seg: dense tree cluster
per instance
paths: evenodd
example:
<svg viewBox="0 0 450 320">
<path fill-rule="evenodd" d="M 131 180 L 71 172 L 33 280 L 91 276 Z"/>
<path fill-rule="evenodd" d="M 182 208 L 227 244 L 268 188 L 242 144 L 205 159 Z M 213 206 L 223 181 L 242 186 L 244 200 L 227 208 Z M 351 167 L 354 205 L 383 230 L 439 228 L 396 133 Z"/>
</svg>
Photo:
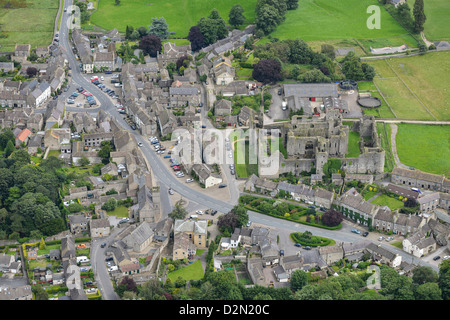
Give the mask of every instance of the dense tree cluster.
<svg viewBox="0 0 450 320">
<path fill-rule="evenodd" d="M 381 290 L 375 291 L 366 289 L 368 277 L 372 274 L 364 272 L 348 272 L 342 273 L 337 277 L 330 277 L 320 280 L 312 277 L 311 273 L 301 270 L 297 270 L 292 273 L 289 286 L 278 288 L 256 285 L 247 287 L 237 281 L 234 272 L 230 270 L 224 270 L 216 272 L 206 272 L 204 278 L 200 280 L 191 280 L 188 287 L 186 281 L 180 278 L 173 282 L 167 279 L 165 283 L 154 279 L 137 286 L 131 279 L 123 279 L 116 290 L 123 299 L 162 300 L 309 300 L 440 300 L 449 298 L 448 294 L 450 286 L 450 259 L 442 262 L 440 266 L 439 275 L 429 267 L 418 267 L 414 272 L 413 278 L 399 274 L 395 269 L 385 266 L 380 266 Z M 369 260 L 367 263 L 360 263 L 365 266 L 370 264 Z"/>
<path fill-rule="evenodd" d="M 257 29 L 262 31 L 266 35 L 274 31 L 279 24 L 285 20 L 285 15 L 287 10 L 295 10 L 298 6 L 298 0 L 258 0 L 255 9 L 255 22 Z"/>
<path fill-rule="evenodd" d="M 353 52 L 349 52 L 344 58 L 342 62 L 342 71 L 347 79 L 350 79 L 355 81 L 366 80 L 370 81 L 374 79 L 375 73 L 375 69 L 371 66 L 366 63 L 362 63 L 359 57 Z"/>
<path fill-rule="evenodd" d="M 36 237 L 53 235 L 66 229 L 65 216 L 67 210 L 63 207 L 59 194 L 59 189 L 67 178 L 65 174 L 60 171 L 62 164 L 57 158 L 51 156 L 47 160 L 43 160 L 39 166 L 32 164 L 30 156 L 26 150 L 21 149 L 13 151 L 10 155 L 6 151 L 12 140 L 4 137 L 9 136 L 8 131 L 0 135 L 0 150 L 3 148 L 5 158 L 0 158 L 0 239 L 15 239 L 32 236 Z M 9 142 L 3 147 L 6 140 Z"/>
<path fill-rule="evenodd" d="M 272 83 L 282 80 L 281 71 L 281 64 L 279 61 L 271 59 L 261 59 L 258 63 L 254 65 L 254 68 L 252 73 L 252 77 L 256 80 L 261 82 L 265 84 Z"/>
</svg>

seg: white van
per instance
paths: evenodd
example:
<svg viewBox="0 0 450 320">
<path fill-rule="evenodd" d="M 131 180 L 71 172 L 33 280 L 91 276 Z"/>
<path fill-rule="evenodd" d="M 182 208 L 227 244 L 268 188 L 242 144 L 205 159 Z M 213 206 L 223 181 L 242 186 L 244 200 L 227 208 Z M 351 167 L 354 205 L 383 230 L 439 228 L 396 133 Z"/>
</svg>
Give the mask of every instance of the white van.
<svg viewBox="0 0 450 320">
<path fill-rule="evenodd" d="M 78 257 L 77 258 L 77 263 L 84 262 L 89 262 L 90 260 L 85 256 L 80 256 Z"/>
<path fill-rule="evenodd" d="M 118 269 L 118 267 L 117 266 L 113 266 L 109 268 L 108 269 L 109 272 L 117 271 Z"/>
<path fill-rule="evenodd" d="M 190 218 L 192 219 L 196 219 L 199 217 L 196 215 L 191 215 Z"/>
</svg>

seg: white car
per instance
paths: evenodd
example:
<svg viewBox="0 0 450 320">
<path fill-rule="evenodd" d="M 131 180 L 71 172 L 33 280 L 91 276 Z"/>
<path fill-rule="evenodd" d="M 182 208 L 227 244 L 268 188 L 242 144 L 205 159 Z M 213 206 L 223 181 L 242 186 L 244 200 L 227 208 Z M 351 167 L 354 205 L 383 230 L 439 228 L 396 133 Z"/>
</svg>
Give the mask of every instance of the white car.
<svg viewBox="0 0 450 320">
<path fill-rule="evenodd" d="M 143 145 L 143 143 L 139 142 L 138 145 L 140 147 L 144 146 Z"/>
<path fill-rule="evenodd" d="M 230 152 L 228 156 L 230 157 L 228 158 L 232 158 L 233 156 L 231 152 Z"/>
<path fill-rule="evenodd" d="M 378 241 L 382 241 L 384 238 L 385 237 L 381 236 L 378 238 Z"/>
<path fill-rule="evenodd" d="M 200 215 L 203 215 L 203 211 L 201 210 L 197 210 L 196 213 Z"/>
<path fill-rule="evenodd" d="M 104 81 L 104 77 L 102 75 L 100 79 L 102 80 L 100 81 Z"/>
<path fill-rule="evenodd" d="M 194 179 L 190 178 L 186 180 L 186 183 L 190 183 L 194 181 Z"/>
<path fill-rule="evenodd" d="M 170 188 L 169 187 L 168 191 L 170 195 L 173 195 L 174 193 L 172 189 Z"/>
</svg>

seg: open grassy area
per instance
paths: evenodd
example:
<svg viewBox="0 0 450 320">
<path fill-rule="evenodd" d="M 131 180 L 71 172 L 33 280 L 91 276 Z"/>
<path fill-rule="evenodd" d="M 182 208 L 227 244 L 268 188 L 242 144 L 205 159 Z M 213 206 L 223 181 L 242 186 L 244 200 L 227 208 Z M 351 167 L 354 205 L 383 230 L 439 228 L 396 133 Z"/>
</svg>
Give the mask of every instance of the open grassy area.
<svg viewBox="0 0 450 320">
<path fill-rule="evenodd" d="M 193 263 L 185 267 L 183 267 L 175 271 L 169 273 L 167 276 L 172 282 L 173 283 L 179 278 L 177 277 L 182 277 L 183 280 L 198 280 L 203 278 L 204 274 L 203 268 L 202 268 L 200 260 L 198 260 Z"/>
<path fill-rule="evenodd" d="M 400 161 L 406 165 L 419 169 L 426 172 L 438 174 L 443 174 L 450 178 L 450 126 L 428 125 L 406 124 L 398 124 L 398 130 L 396 138 L 397 151 Z"/>
<path fill-rule="evenodd" d="M 394 111 L 398 118 L 407 119 L 430 120 L 450 120 L 450 90 L 448 90 L 450 62 L 450 52 L 437 52 L 409 57 L 372 61 L 367 62 L 375 68 L 377 74 L 374 80 L 385 97 L 387 101 Z"/>
<path fill-rule="evenodd" d="M 128 217 L 128 208 L 122 205 L 123 206 L 119 206 L 113 211 L 107 212 L 107 215 L 110 216 L 114 216 L 123 218 L 124 217 Z"/>
<path fill-rule="evenodd" d="M 0 52 L 13 51 L 16 44 L 31 44 L 32 48 L 39 46 L 47 46 L 52 42 L 55 19 L 59 6 L 59 0 L 18 0 L 14 1 L 0 0 L 0 18 L 1 34 L 8 37 L 0 38 Z M 9 3 L 13 8 L 4 8 Z"/>
<path fill-rule="evenodd" d="M 378 0 L 362 0 L 358 1 L 350 0 L 301 0 L 296 10 L 288 11 L 286 15 L 286 19 L 272 34 L 272 36 L 281 39 L 290 39 L 301 38 L 306 41 L 349 39 L 384 39 L 376 44 L 380 46 L 391 45 L 402 45 L 406 41 L 411 42 L 407 33 L 389 14 L 383 7 L 380 11 L 381 17 L 381 29 L 369 29 L 367 26 L 367 20 L 370 15 L 366 12 L 369 5 L 379 5 Z"/>
<path fill-rule="evenodd" d="M 445 40 L 450 40 L 450 29 L 449 18 L 450 2 L 447 0 L 432 0 L 430 1 L 424 1 L 425 14 L 427 18 L 423 28 L 425 28 L 424 32 L 426 37 L 429 41 Z M 411 11 L 414 6 L 415 0 L 410 1 L 412 2 L 408 2 L 411 9 Z"/>
<path fill-rule="evenodd" d="M 377 122 L 377 133 L 379 134 L 381 143 L 381 147 L 385 150 L 385 160 L 384 171 L 387 172 L 391 172 L 394 166 L 394 159 L 392 154 L 391 143 L 391 132 L 390 125 L 387 123 L 383 123 L 379 122 L 378 124 Z"/>
<path fill-rule="evenodd" d="M 148 1 L 144 0 L 122 1 L 120 5 L 116 6 L 114 0 L 99 0 L 98 6 L 98 10 L 91 15 L 91 23 L 108 30 L 115 28 L 124 33 L 127 25 L 131 25 L 135 27 L 148 26 L 151 22 L 151 17 L 164 17 L 168 23 L 170 32 L 176 32 L 175 36 L 181 38 L 187 36 L 190 28 L 195 25 L 201 18 L 209 15 L 212 9 L 216 8 L 224 19 L 228 22 L 228 13 L 233 5 L 240 3 L 244 9 L 244 13 L 248 23 L 254 22 L 254 9 L 256 4 L 256 0 L 252 0 L 244 2 L 236 0 L 175 0 L 171 1 L 159 0 Z"/>
<path fill-rule="evenodd" d="M 346 158 L 352 158 L 357 157 L 361 154 L 359 146 L 360 134 L 357 132 L 349 130 L 348 149 L 348 153 L 346 154 Z"/>
<path fill-rule="evenodd" d="M 253 154 L 253 148 L 249 148 L 249 143 L 247 140 L 244 144 L 242 141 L 234 142 L 234 159 L 236 171 L 237 176 L 243 178 L 249 177 L 254 174 L 258 175 L 258 167 L 256 155 Z M 254 161 L 250 161 L 250 159 L 255 159 Z M 252 152 L 252 154 L 249 153 Z"/>
<path fill-rule="evenodd" d="M 374 204 L 382 206 L 387 206 L 393 211 L 400 208 L 404 206 L 404 203 L 401 201 L 397 199 L 389 197 L 388 195 L 384 195 L 384 194 L 379 196 L 370 202 L 373 204 Z"/>
</svg>

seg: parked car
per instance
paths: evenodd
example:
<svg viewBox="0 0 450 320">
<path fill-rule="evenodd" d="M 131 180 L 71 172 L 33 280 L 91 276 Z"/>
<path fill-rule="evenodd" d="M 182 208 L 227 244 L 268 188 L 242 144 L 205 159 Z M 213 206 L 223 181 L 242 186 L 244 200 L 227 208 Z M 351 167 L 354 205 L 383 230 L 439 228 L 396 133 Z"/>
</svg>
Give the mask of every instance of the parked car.
<svg viewBox="0 0 450 320">
<path fill-rule="evenodd" d="M 280 250 L 280 256 L 284 256 L 284 250 Z"/>
<path fill-rule="evenodd" d="M 306 250 L 311 250 L 311 247 L 310 246 L 309 246 L 302 247 Z"/>
<path fill-rule="evenodd" d="M 211 213 L 212 217 L 213 216 L 218 212 L 217 210 L 213 210 Z"/>
<path fill-rule="evenodd" d="M 138 145 L 140 147 L 144 146 L 143 145 L 143 143 L 139 142 Z"/>
<path fill-rule="evenodd" d="M 168 191 L 170 195 L 173 195 L 174 193 L 171 187 L 170 189 L 169 187 Z"/>
<path fill-rule="evenodd" d="M 253 222 L 249 220 L 246 226 L 249 227 L 251 226 L 252 223 Z"/>
<path fill-rule="evenodd" d="M 432 259 L 435 261 L 439 260 L 440 258 L 440 256 L 436 256 Z"/>
<path fill-rule="evenodd" d="M 186 183 L 190 183 L 194 181 L 194 179 L 190 178 L 186 180 Z"/>
<path fill-rule="evenodd" d="M 360 231 L 356 229 L 352 229 L 351 232 L 358 234 L 362 233 Z"/>
<path fill-rule="evenodd" d="M 378 241 L 382 241 L 384 238 L 385 237 L 381 236 L 378 238 Z"/>
<path fill-rule="evenodd" d="M 386 240 L 388 242 L 394 239 L 392 238 L 394 237 L 387 237 Z"/>
<path fill-rule="evenodd" d="M 225 188 L 226 186 L 226 184 L 219 184 L 219 186 L 217 187 L 221 188 Z"/>
<path fill-rule="evenodd" d="M 196 213 L 200 215 L 203 215 L 203 211 L 201 210 L 197 210 Z"/>
<path fill-rule="evenodd" d="M 301 245 L 302 244 L 298 243 L 293 244 L 297 247 L 301 247 Z"/>
<path fill-rule="evenodd" d="M 367 232 L 367 231 L 363 233 L 363 236 L 366 237 L 368 236 L 369 232 Z"/>
<path fill-rule="evenodd" d="M 106 242 L 104 242 L 101 244 L 101 248 L 107 247 L 105 246 L 107 245 Z"/>
</svg>

